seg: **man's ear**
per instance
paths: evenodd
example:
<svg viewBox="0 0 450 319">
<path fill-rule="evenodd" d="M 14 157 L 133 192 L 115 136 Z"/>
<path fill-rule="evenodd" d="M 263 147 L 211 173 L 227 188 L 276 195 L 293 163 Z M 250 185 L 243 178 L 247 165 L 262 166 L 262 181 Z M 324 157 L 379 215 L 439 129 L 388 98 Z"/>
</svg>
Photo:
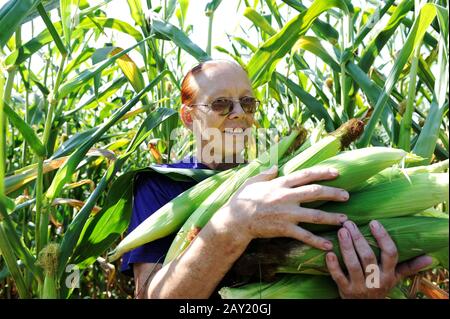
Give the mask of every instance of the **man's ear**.
<svg viewBox="0 0 450 319">
<path fill-rule="evenodd" d="M 180 116 L 183 123 L 186 127 L 192 130 L 193 126 L 192 111 L 192 109 L 184 104 L 183 103 L 180 109 Z"/>
</svg>

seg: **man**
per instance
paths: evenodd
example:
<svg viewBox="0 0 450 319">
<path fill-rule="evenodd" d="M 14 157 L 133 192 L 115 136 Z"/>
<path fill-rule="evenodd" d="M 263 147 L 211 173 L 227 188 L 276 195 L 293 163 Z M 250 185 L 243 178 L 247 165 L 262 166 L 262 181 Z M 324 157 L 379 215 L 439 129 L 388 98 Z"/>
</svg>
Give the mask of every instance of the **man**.
<svg viewBox="0 0 450 319">
<path fill-rule="evenodd" d="M 298 226 L 299 223 L 314 223 L 344 226 L 338 231 L 339 243 L 348 274 L 344 274 L 334 253 L 329 252 L 326 259 L 328 268 L 339 289 L 342 298 L 383 298 L 403 277 L 412 275 L 431 263 L 431 258 L 423 256 L 402 264 L 397 264 L 398 258 L 396 246 L 381 224 L 376 221 L 370 222 L 371 230 L 381 249 L 381 261 L 377 260 L 376 256 L 354 223 L 348 221 L 346 216 L 301 207 L 301 203 L 323 200 L 334 201 L 347 201 L 350 195 L 345 190 L 317 185 L 313 182 L 336 178 L 340 172 L 326 169 L 307 169 L 279 178 L 275 167 L 248 180 L 224 207 L 220 209 L 200 232 L 184 253 L 162 268 L 161 261 L 168 249 L 173 237 L 168 237 L 140 247 L 124 256 L 124 269 L 133 269 L 137 298 L 209 298 L 235 262 L 253 238 L 291 237 L 328 252 L 332 247 L 332 242 L 317 236 Z M 213 60 L 198 65 L 187 74 L 182 83 L 180 116 L 185 126 L 193 131 L 197 136 L 208 130 L 215 129 L 223 137 L 218 139 L 198 138 L 197 155 L 201 155 L 205 145 L 213 145 L 214 156 L 202 158 L 200 162 L 194 157 L 187 163 L 177 163 L 170 166 L 223 170 L 237 165 L 238 155 L 242 150 L 237 143 L 225 143 L 228 137 L 238 137 L 251 126 L 259 102 L 254 98 L 251 85 L 246 73 L 237 63 L 221 60 Z M 155 211 L 176 196 L 194 184 L 174 182 L 164 176 L 156 178 L 137 178 L 131 230 Z M 374 264 L 380 266 L 380 288 L 370 288 L 366 286 L 366 267 Z M 226 163 L 229 158 L 234 159 L 233 163 Z"/>
</svg>

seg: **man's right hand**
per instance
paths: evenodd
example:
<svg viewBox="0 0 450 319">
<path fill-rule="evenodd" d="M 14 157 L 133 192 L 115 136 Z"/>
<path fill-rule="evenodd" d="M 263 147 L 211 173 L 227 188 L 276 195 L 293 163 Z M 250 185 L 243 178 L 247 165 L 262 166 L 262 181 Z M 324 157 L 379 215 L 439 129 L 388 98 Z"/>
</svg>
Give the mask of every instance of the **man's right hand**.
<svg viewBox="0 0 450 319">
<path fill-rule="evenodd" d="M 311 168 L 302 170 L 277 178 L 277 167 L 275 166 L 269 170 L 250 178 L 230 199 L 226 206 L 215 214 L 210 222 L 220 228 L 224 229 L 224 227 L 246 242 L 256 238 L 291 237 L 323 250 L 332 250 L 332 242 L 315 235 L 299 226 L 298 223 L 307 223 L 337 225 L 342 225 L 348 217 L 342 214 L 325 212 L 320 210 L 301 207 L 302 203 L 324 200 L 331 201 L 346 201 L 349 197 L 348 192 L 342 189 L 319 185 L 313 182 L 334 179 L 339 175 L 335 169 L 317 168 Z"/>
</svg>

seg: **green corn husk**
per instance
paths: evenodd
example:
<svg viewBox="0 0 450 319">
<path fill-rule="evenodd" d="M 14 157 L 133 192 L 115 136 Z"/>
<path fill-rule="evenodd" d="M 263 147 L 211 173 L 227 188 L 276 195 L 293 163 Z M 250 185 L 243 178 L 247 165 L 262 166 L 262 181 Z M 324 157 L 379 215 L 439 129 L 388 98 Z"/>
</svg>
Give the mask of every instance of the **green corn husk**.
<svg viewBox="0 0 450 319">
<path fill-rule="evenodd" d="M 398 149 L 383 147 L 371 147 L 343 152 L 316 165 L 314 167 L 336 168 L 339 172 L 339 176 L 333 180 L 319 182 L 318 184 L 334 187 L 343 188 L 348 191 L 352 191 L 357 188 L 369 178 L 383 170 L 391 166 L 400 162 L 407 154 L 405 151 Z"/>
<path fill-rule="evenodd" d="M 284 273 L 323 275 L 329 275 L 325 260 L 327 252 L 313 247 L 296 240 L 283 238 L 254 241 L 234 265 L 232 269 L 236 274 L 246 277 L 261 276 L 265 280 L 273 278 L 275 274 Z M 405 261 L 418 256 L 448 249 L 449 243 L 449 219 L 440 218 L 413 216 L 393 218 L 378 219 L 395 243 L 399 254 L 399 262 Z M 370 231 L 369 225 L 365 225 L 359 229 L 374 251 L 379 261 L 380 252 L 376 241 Z M 333 250 L 339 258 L 341 266 L 345 269 L 341 256 L 336 232 L 320 234 L 333 242 Z"/>
<path fill-rule="evenodd" d="M 369 186 L 377 184 L 382 182 L 389 181 L 395 179 L 422 173 L 439 173 L 446 172 L 449 167 L 449 159 L 430 165 L 420 166 L 408 168 L 394 167 L 387 168 L 375 175 L 359 186 L 356 190 L 358 191 L 363 189 Z"/>
<path fill-rule="evenodd" d="M 247 284 L 239 287 L 224 287 L 219 290 L 219 293 L 222 299 L 335 299 L 339 298 L 339 293 L 336 285 L 331 278 L 324 276 L 298 275 L 282 275 L 282 277 L 273 282 L 268 283 L 264 282 Z"/>
<path fill-rule="evenodd" d="M 164 264 L 168 263 L 182 253 L 199 232 L 206 224 L 215 212 L 221 208 L 229 199 L 233 193 L 237 191 L 247 179 L 270 168 L 271 158 L 276 152 L 278 162 L 282 157 L 290 148 L 294 144 L 299 144 L 294 142 L 299 139 L 303 143 L 305 139 L 305 132 L 302 130 L 295 130 L 291 135 L 281 140 L 278 144 L 273 146 L 259 157 L 242 168 L 233 176 L 226 181 L 201 203 L 197 203 L 198 207 L 187 220 L 177 234 L 165 258 Z"/>
<path fill-rule="evenodd" d="M 404 159 L 410 157 L 405 151 L 398 149 L 383 147 L 371 147 L 343 152 L 335 156 L 323 161 L 313 167 L 317 168 L 321 167 L 338 169 L 339 175 L 336 179 L 324 181 L 316 182 L 316 184 L 345 189 L 350 192 L 361 187 L 370 177 L 395 164 L 399 163 Z M 317 207 L 324 203 L 323 201 L 319 201 L 303 205 L 306 207 Z"/>
<path fill-rule="evenodd" d="M 329 158 L 338 154 L 343 149 L 349 146 L 351 142 L 355 141 L 363 132 L 364 128 L 364 122 L 356 119 L 352 119 L 342 125 L 335 131 L 324 137 L 317 143 L 308 148 L 301 153 L 290 160 L 280 168 L 279 176 L 287 175 L 295 171 L 313 166 Z"/>
<path fill-rule="evenodd" d="M 247 284 L 237 287 L 223 287 L 218 291 L 222 299 L 336 299 L 340 297 L 337 286 L 331 278 L 326 276 L 320 276 L 296 274 L 284 274 L 279 276 L 274 282 L 256 282 Z M 387 299 L 407 299 L 406 295 L 399 286 L 395 286 L 389 293 Z"/>
<path fill-rule="evenodd" d="M 178 256 L 185 250 L 200 231 L 205 226 L 212 216 L 231 196 L 244 182 L 249 177 L 253 176 L 261 164 L 257 164 L 250 163 L 248 166 L 242 169 L 242 175 L 237 174 L 235 179 L 230 179 L 219 189 L 208 198 L 189 218 L 180 230 L 171 245 L 165 259 L 164 264 L 165 265 Z M 294 157 L 281 167 L 279 175 L 289 173 L 293 170 L 298 170 L 310 167 L 319 163 L 324 160 L 336 155 L 341 149 L 347 146 L 361 135 L 365 124 L 361 121 L 356 119 L 352 119 L 344 124 L 334 132 L 328 135 L 313 146 L 306 148 L 306 150 Z"/>
<path fill-rule="evenodd" d="M 233 179 L 236 174 L 242 169 L 246 169 L 249 165 L 242 165 L 233 169 L 221 172 L 211 177 L 206 179 L 179 195 L 150 216 L 123 239 L 115 249 L 108 254 L 108 261 L 113 261 L 118 259 L 125 253 L 144 244 L 166 236 L 178 230 L 188 218 L 200 205 L 204 201 L 219 188 L 223 188 L 224 183 L 229 183 L 228 180 Z M 281 140 L 280 143 L 273 147 L 278 152 L 277 156 L 282 156 L 284 153 L 298 138 L 304 140 L 304 131 L 299 129 L 293 131 L 291 135 Z M 269 162 L 272 152 L 264 155 L 265 164 Z M 298 136 L 302 133 L 301 137 Z"/>
<path fill-rule="evenodd" d="M 38 258 L 36 264 L 41 267 L 44 271 L 44 280 L 41 292 L 41 299 L 56 299 L 59 297 L 57 279 L 57 270 L 58 260 L 60 252 L 60 248 L 59 244 L 55 243 L 50 243 L 42 249 L 39 253 Z"/>
<path fill-rule="evenodd" d="M 324 120 L 320 120 L 322 121 L 314 128 L 312 130 L 305 142 L 298 149 L 291 153 L 287 152 L 286 156 L 284 156 L 281 160 L 279 164 L 280 167 L 284 166 L 285 164 L 298 155 L 303 152 L 312 145 L 314 145 L 320 141 L 318 140 L 320 140 L 326 136 L 325 125 L 325 124 Z"/>
<path fill-rule="evenodd" d="M 118 244 L 116 248 L 109 253 L 107 258 L 109 262 L 115 261 L 125 253 L 144 244 L 164 237 L 177 230 L 188 217 L 196 208 L 195 203 L 205 199 L 226 180 L 235 174 L 237 168 L 220 172 L 202 181 L 179 195 L 167 204 L 163 206 L 150 216 L 130 233 Z"/>
<path fill-rule="evenodd" d="M 449 182 L 447 173 L 421 173 L 407 177 L 403 176 L 390 181 L 388 180 L 365 188 L 358 192 L 350 194 L 350 198 L 345 202 L 328 202 L 319 207 L 319 209 L 328 212 L 342 213 L 347 215 L 347 217 L 358 225 L 369 223 L 372 219 L 395 217 L 415 214 L 433 206 L 448 200 L 449 190 Z M 328 230 L 336 227 L 325 225 L 303 224 L 304 227 L 314 232 Z"/>
</svg>

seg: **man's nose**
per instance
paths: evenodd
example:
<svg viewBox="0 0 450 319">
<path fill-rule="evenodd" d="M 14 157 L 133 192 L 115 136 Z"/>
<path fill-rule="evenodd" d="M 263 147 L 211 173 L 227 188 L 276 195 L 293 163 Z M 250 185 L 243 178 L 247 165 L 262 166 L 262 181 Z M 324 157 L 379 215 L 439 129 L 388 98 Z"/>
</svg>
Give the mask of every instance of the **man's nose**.
<svg viewBox="0 0 450 319">
<path fill-rule="evenodd" d="M 242 107 L 240 101 L 233 101 L 233 109 L 229 115 L 229 117 L 230 119 L 237 118 L 241 117 L 245 115 L 245 112 Z"/>
</svg>

